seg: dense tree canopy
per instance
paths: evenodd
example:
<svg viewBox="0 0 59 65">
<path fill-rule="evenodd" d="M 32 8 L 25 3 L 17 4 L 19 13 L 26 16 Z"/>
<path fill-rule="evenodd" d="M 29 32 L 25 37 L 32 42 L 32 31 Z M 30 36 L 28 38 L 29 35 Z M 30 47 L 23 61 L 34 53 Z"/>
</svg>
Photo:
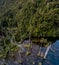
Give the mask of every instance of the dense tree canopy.
<svg viewBox="0 0 59 65">
<path fill-rule="evenodd" d="M 10 47 L 11 49 L 13 45 L 11 47 L 10 40 L 11 39 L 12 39 L 18 42 L 24 40 L 24 39 L 28 39 L 30 35 L 30 37 L 32 37 L 36 38 L 36 37 L 40 38 L 40 37 L 44 38 L 45 37 L 59 37 L 59 1 L 57 0 L 19 0 L 15 1 L 17 0 L 11 0 L 13 1 L 8 0 L 7 2 L 5 1 L 7 4 L 5 4 L 5 3 L 1 5 L 4 7 L 0 7 L 1 10 L 3 10 L 2 13 L 0 12 L 1 13 L 0 16 L 0 36 L 1 40 L 0 42 L 2 43 L 1 46 L 3 45 L 3 49 L 6 51 L 5 54 L 9 51 Z M 3 54 L 1 51 L 3 50 L 0 51 L 1 52 L 0 55 L 0 57 L 2 57 L 1 54 Z M 9 6 L 8 4 L 9 2 Z"/>
</svg>

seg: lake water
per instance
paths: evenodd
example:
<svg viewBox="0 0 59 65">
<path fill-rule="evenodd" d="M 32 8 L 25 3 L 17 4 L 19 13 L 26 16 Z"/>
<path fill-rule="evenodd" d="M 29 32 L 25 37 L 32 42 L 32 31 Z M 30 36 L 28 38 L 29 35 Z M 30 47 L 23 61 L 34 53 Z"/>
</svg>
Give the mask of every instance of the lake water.
<svg viewBox="0 0 59 65">
<path fill-rule="evenodd" d="M 42 65 L 59 65 L 59 40 L 58 40 L 53 44 L 52 44 L 50 48 L 46 57 L 46 59 L 44 59 L 41 57 L 37 57 L 37 55 L 39 51 L 43 52 L 43 55 L 45 53 L 46 49 L 45 47 L 41 47 L 41 50 L 39 50 L 39 46 L 34 44 L 33 43 L 32 48 L 30 52 L 32 53 L 28 56 L 26 56 L 26 51 L 27 53 L 28 49 L 24 48 L 23 52 L 25 52 L 21 54 L 21 58 L 20 58 L 19 54 L 17 52 L 16 55 L 17 55 L 15 59 L 16 60 L 10 59 L 6 60 L 6 62 L 7 64 L 5 65 L 39 65 L 39 61 L 40 63 L 41 61 Z M 22 63 L 23 64 L 19 64 L 18 62 L 15 62 L 20 60 L 21 59 Z M 29 41 L 24 41 L 23 45 L 24 43 L 27 44 L 28 42 Z M 1 65 L 1 61 L 0 64 Z M 3 61 L 2 60 L 2 62 L 3 62 Z"/>
<path fill-rule="evenodd" d="M 51 46 L 51 49 L 49 51 L 47 56 L 47 58 L 43 64 L 43 65 L 50 65 L 51 64 L 51 65 L 59 65 L 59 41 L 57 41 Z M 48 63 L 46 63 L 46 60 Z M 48 63 L 50 63 L 48 64 Z"/>
</svg>

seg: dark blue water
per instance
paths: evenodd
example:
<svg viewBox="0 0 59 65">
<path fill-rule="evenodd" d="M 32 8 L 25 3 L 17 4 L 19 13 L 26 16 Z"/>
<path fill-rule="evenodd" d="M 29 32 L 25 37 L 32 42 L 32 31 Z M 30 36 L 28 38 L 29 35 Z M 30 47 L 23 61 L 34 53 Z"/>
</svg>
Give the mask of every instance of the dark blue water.
<svg viewBox="0 0 59 65">
<path fill-rule="evenodd" d="M 51 47 L 51 48 L 48 53 L 46 61 L 50 63 L 51 64 L 48 65 L 52 64 L 50 65 L 59 65 L 59 41 L 56 41 Z M 49 64 L 46 64 L 45 61 L 43 65 L 47 65 Z M 52 52 L 52 50 L 53 50 L 53 51 Z"/>
</svg>

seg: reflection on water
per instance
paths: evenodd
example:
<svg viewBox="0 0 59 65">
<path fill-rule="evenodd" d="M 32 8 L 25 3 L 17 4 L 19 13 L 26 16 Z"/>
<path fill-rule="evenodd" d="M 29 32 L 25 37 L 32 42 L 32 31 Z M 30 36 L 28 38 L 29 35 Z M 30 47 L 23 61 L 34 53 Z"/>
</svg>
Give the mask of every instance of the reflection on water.
<svg viewBox="0 0 59 65">
<path fill-rule="evenodd" d="M 26 55 L 26 53 L 28 50 L 28 48 L 24 47 L 24 43 L 26 45 L 27 44 L 29 44 L 29 41 L 24 41 L 24 42 L 22 45 L 24 49 L 22 53 L 20 50 L 20 48 L 16 54 L 15 52 L 15 57 L 16 55 L 15 60 L 11 58 L 10 58 L 7 60 L 6 61 L 7 64 L 5 65 L 41 65 L 38 63 L 42 62 L 42 65 L 59 65 L 59 41 L 56 41 L 53 45 L 52 43 L 51 47 L 49 46 L 47 51 L 48 51 L 47 53 L 46 50 L 46 48 L 44 47 L 38 48 L 40 47 L 38 45 L 32 44 L 32 49 L 28 51 L 32 52 L 31 53 L 30 55 Z M 40 48 L 40 51 L 42 55 L 42 57 L 37 55 L 39 51 Z M 46 53 L 46 59 L 43 59 L 43 55 L 45 54 L 45 51 Z M 1 65 L 1 61 L 0 64 Z M 50 48 L 50 49 L 49 50 L 49 48 Z M 3 62 L 3 61 L 2 60 L 2 62 Z"/>
</svg>

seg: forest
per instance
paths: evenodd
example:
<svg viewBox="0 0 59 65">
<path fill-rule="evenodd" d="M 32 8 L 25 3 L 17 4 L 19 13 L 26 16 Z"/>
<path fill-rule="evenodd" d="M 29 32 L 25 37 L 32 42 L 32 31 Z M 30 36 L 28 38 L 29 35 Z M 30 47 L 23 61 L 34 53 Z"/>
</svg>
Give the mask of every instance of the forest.
<svg viewBox="0 0 59 65">
<path fill-rule="evenodd" d="M 42 46 L 46 46 L 47 45 L 51 42 L 53 42 L 57 40 L 55 39 L 59 39 L 59 0 L 7 0 L 3 1 L 5 0 L 0 0 L 0 58 L 7 58 L 9 51 L 13 51 L 13 52 L 17 50 L 19 48 L 14 44 L 12 44 L 12 40 L 14 43 L 21 44 L 23 44 L 21 43 L 25 40 L 29 40 L 31 44 L 32 41 L 33 42 L 39 44 L 37 45 L 41 45 L 41 43 L 43 43 Z"/>
</svg>

